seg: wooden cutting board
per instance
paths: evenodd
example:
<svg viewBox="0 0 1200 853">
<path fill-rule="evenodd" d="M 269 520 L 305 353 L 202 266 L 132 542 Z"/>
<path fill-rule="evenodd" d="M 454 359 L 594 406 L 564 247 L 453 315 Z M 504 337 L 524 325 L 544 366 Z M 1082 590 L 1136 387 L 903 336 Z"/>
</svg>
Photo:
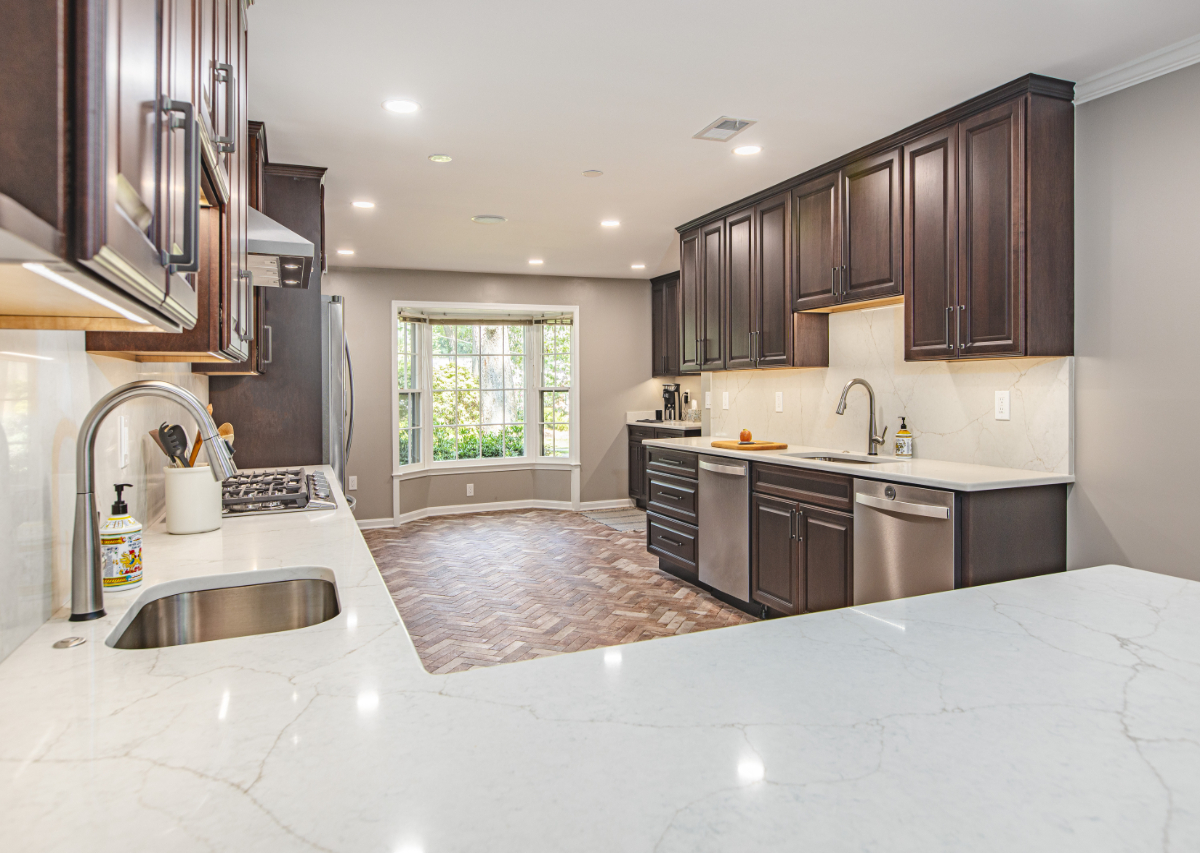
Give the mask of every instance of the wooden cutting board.
<svg viewBox="0 0 1200 853">
<path fill-rule="evenodd" d="M 734 440 L 717 440 L 711 442 L 711 446 L 715 448 L 748 451 L 783 450 L 787 449 L 788 445 L 784 443 L 756 440 L 749 443 L 744 443 Z"/>
</svg>

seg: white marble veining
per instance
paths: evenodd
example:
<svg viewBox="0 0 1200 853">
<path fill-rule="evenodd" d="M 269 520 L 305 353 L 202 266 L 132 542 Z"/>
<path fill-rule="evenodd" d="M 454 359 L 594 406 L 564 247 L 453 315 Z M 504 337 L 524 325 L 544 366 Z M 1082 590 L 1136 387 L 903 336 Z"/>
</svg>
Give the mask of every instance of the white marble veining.
<svg viewBox="0 0 1200 853">
<path fill-rule="evenodd" d="M 867 395 L 863 388 L 852 388 L 843 417 L 834 413 L 844 385 L 850 379 L 861 376 L 871 383 L 877 396 L 878 428 L 888 427 L 887 440 L 881 452 L 892 453 L 892 439 L 903 414 L 915 439 L 916 457 L 1064 474 L 1072 474 L 1073 362 L 1072 358 L 973 360 L 934 362 L 904 362 L 903 305 L 830 314 L 830 367 L 821 369 L 732 371 L 711 373 L 712 408 L 705 411 L 713 437 L 736 437 L 742 428 L 749 428 L 757 438 L 866 452 L 868 414 Z M 997 421 L 994 417 L 995 391 L 1010 390 L 1011 421 Z M 784 412 L 775 413 L 775 392 L 784 394 Z M 722 409 L 723 393 L 729 392 L 730 409 Z"/>
<path fill-rule="evenodd" d="M 1117 567 L 1105 567 L 440 676 L 425 673 L 350 514 L 340 510 L 237 519 L 212 533 L 175 538 L 153 532 L 146 543 L 147 581 L 293 565 L 325 565 L 335 572 L 344 611 L 332 621 L 297 631 L 147 651 L 112 650 L 102 642 L 135 595 L 109 596 L 110 615 L 96 623 L 72 624 L 57 616 L 0 665 L 0 797 L 5 849 L 28 851 L 386 851 L 621 851 L 852 850 L 907 851 L 1193 851 L 1200 841 L 1200 583 Z M 50 644 L 71 633 L 90 638 L 81 648 L 54 651 Z"/>
<path fill-rule="evenodd" d="M 664 439 L 646 439 L 641 443 L 648 445 L 679 448 L 706 454 L 846 474 L 857 477 L 967 492 L 1068 483 L 1074 482 L 1074 475 L 1049 473 L 1019 469 L 919 458 L 901 461 L 891 456 L 878 455 L 879 462 L 866 464 L 827 462 L 809 458 L 797 458 L 795 454 L 821 453 L 836 456 L 842 452 L 831 448 L 789 444 L 786 450 L 747 451 L 712 447 L 713 438 L 708 436 Z M 866 453 L 853 454 L 867 459 Z"/>
</svg>

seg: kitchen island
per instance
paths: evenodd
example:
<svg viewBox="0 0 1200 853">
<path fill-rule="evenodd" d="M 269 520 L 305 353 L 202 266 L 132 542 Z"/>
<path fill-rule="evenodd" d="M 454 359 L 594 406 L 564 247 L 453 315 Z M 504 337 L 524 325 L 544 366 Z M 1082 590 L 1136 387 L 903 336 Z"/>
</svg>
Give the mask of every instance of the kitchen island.
<svg viewBox="0 0 1200 853">
<path fill-rule="evenodd" d="M 108 616 L 91 623 L 68 623 L 64 609 L 0 665 L 0 799 L 7 823 L 4 848 L 15 851 L 417 851 L 1046 850 L 1195 850 L 1200 838 L 1200 583 L 1109 566 L 440 676 L 425 673 L 340 491 L 338 510 L 233 519 L 213 533 L 176 538 L 152 529 L 145 542 L 146 582 L 300 565 L 327 566 L 336 574 L 342 612 L 330 621 L 301 630 L 145 651 L 112 649 L 103 641 L 138 594 L 107 595 Z M 84 636 L 86 644 L 61 651 L 51 644 L 68 635 Z"/>
</svg>

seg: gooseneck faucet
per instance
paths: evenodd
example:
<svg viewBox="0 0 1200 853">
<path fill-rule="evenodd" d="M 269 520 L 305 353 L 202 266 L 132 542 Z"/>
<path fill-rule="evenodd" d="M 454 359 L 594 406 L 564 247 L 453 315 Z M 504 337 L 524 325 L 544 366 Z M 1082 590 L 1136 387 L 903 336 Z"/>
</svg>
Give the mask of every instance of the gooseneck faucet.
<svg viewBox="0 0 1200 853">
<path fill-rule="evenodd" d="M 887 431 L 886 425 L 882 434 L 876 436 L 876 409 L 874 392 L 872 387 L 866 380 L 859 378 L 854 378 L 845 385 L 835 414 L 843 415 L 846 407 L 847 394 L 853 386 L 860 385 L 864 387 L 869 395 L 870 414 L 868 429 L 868 455 L 878 455 L 877 446 L 884 443 L 884 437 Z"/>
<path fill-rule="evenodd" d="M 109 413 L 125 401 L 142 396 L 157 396 L 179 402 L 191 413 L 199 428 L 214 479 L 219 482 L 238 473 L 231 454 L 206 408 L 191 392 L 163 381 L 143 380 L 127 384 L 113 390 L 98 401 L 85 417 L 78 436 L 76 452 L 77 493 L 72 551 L 72 608 L 70 621 L 86 621 L 104 616 L 101 556 L 98 521 L 94 491 L 94 448 L 98 428 Z"/>
</svg>

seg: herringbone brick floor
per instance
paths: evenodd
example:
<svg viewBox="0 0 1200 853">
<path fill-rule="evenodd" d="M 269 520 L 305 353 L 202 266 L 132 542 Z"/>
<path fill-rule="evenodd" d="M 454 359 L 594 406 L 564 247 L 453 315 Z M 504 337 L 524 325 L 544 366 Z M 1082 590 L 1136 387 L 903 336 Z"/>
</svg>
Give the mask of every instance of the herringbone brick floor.
<svg viewBox="0 0 1200 853">
<path fill-rule="evenodd" d="M 364 531 L 365 538 L 427 671 L 439 674 L 756 621 L 751 617 L 657 568 L 657 559 L 646 552 L 644 531 L 618 531 L 573 512 L 527 510 L 429 518 L 392 528 Z"/>
</svg>

